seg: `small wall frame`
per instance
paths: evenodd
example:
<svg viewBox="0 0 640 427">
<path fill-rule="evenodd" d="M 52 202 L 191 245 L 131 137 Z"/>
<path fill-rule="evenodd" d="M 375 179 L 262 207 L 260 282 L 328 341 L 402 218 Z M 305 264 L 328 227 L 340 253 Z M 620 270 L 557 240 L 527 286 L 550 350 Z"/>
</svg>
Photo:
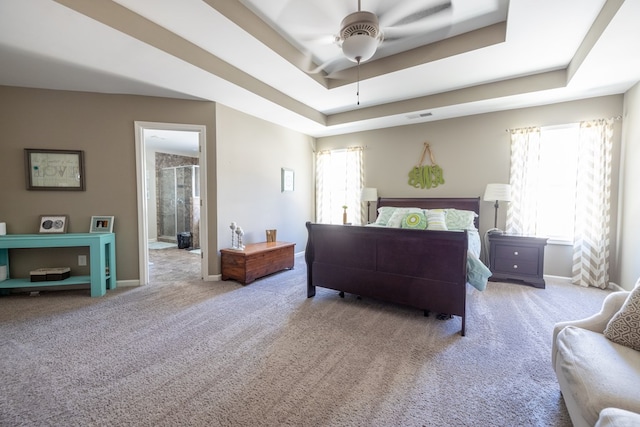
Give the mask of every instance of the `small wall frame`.
<svg viewBox="0 0 640 427">
<path fill-rule="evenodd" d="M 85 191 L 84 151 L 76 150 L 25 149 L 25 166 L 27 190 L 47 190 L 70 191 Z"/>
<path fill-rule="evenodd" d="M 295 185 L 295 172 L 291 169 L 285 168 L 281 168 L 281 192 L 290 192 L 294 191 Z"/>
<path fill-rule="evenodd" d="M 92 233 L 112 233 L 114 224 L 114 216 L 92 216 L 91 219 L 90 229 L 89 232 Z"/>
</svg>

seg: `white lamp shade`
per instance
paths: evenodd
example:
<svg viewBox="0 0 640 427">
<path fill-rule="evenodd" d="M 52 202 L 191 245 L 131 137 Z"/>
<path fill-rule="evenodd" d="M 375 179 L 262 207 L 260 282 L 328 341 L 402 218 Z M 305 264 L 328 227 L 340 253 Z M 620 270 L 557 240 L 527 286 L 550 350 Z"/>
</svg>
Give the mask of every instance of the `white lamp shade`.
<svg viewBox="0 0 640 427">
<path fill-rule="evenodd" d="M 370 59 L 375 53 L 378 45 L 378 41 L 377 39 L 365 34 L 355 34 L 343 41 L 342 48 L 344 55 L 350 60 L 354 62 L 364 62 Z"/>
<path fill-rule="evenodd" d="M 495 183 L 487 184 L 484 195 L 484 201 L 511 201 L 511 187 L 509 184 Z"/>
<path fill-rule="evenodd" d="M 363 188 L 362 191 L 361 196 L 361 200 L 364 201 L 377 201 L 378 196 L 377 193 L 377 189 L 375 188 Z"/>
</svg>

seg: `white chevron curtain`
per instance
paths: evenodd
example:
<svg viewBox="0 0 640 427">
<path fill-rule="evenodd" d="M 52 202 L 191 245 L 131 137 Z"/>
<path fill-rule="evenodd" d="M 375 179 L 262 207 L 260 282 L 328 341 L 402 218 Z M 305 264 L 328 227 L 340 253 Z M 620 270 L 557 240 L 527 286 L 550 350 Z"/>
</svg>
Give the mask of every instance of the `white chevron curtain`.
<svg viewBox="0 0 640 427">
<path fill-rule="evenodd" d="M 577 285 L 604 288 L 608 287 L 610 221 L 611 193 L 611 165 L 614 119 L 602 119 L 580 123 L 576 202 L 572 276 L 572 282 Z"/>
<path fill-rule="evenodd" d="M 343 206 L 347 206 L 348 222 L 355 224 L 363 224 L 366 220 L 360 197 L 364 182 L 363 147 L 352 147 L 347 149 L 318 152 L 316 156 L 316 219 L 317 223 L 342 224 Z"/>
<path fill-rule="evenodd" d="M 506 229 L 507 233 L 536 235 L 536 223 L 538 204 L 538 189 L 537 178 L 540 172 L 540 145 L 541 131 L 539 127 L 526 128 L 510 130 L 511 142 L 511 155 L 510 178 L 512 200 L 507 208 Z"/>
<path fill-rule="evenodd" d="M 316 153 L 316 222 L 321 223 L 331 223 L 331 203 L 330 180 L 328 179 L 330 175 L 331 155 L 331 151 L 324 151 Z"/>
</svg>

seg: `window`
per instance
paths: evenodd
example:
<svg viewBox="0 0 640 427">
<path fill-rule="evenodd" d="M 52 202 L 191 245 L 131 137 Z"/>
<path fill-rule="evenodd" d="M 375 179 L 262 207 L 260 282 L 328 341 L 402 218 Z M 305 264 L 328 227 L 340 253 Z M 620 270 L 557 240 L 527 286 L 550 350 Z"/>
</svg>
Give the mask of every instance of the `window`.
<svg viewBox="0 0 640 427">
<path fill-rule="evenodd" d="M 575 229 L 574 225 L 575 217 L 577 164 L 580 129 L 578 124 L 565 125 L 540 128 L 536 127 L 512 130 L 511 135 L 511 172 L 510 180 L 513 199 L 509 206 L 507 214 L 507 231 L 518 234 L 525 234 L 545 236 L 555 243 L 573 243 Z"/>
<path fill-rule="evenodd" d="M 362 224 L 363 217 L 362 203 L 360 199 L 360 195 L 363 185 L 364 177 L 361 146 L 347 149 L 326 151 L 317 153 L 316 174 L 316 221 L 320 223 L 343 224 L 343 206 L 347 206 L 347 214 L 348 222 L 355 224 Z"/>
<path fill-rule="evenodd" d="M 541 128 L 539 161 L 538 188 L 539 199 L 536 220 L 538 234 L 547 236 L 552 240 L 569 243 L 573 242 L 574 232 L 574 220 L 579 126 L 571 125 Z"/>
<path fill-rule="evenodd" d="M 554 242 L 568 241 L 573 245 L 572 266 L 572 283 L 586 286 L 607 287 L 608 283 L 611 207 L 611 176 L 614 124 L 615 118 L 581 121 L 578 126 L 567 126 L 541 129 L 537 127 L 510 130 L 511 138 L 511 154 L 510 183 L 512 187 L 512 200 L 507 211 L 507 231 L 513 233 L 546 235 Z"/>
</svg>

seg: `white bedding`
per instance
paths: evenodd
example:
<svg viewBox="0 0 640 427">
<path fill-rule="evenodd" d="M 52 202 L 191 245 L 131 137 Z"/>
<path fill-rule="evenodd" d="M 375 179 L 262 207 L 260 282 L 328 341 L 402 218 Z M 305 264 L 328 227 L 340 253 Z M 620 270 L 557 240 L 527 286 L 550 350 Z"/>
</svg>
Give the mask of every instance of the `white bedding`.
<svg viewBox="0 0 640 427">
<path fill-rule="evenodd" d="M 484 265 L 480 259 L 481 249 L 481 239 L 477 230 L 467 230 L 468 236 L 467 276 L 467 281 L 478 290 L 483 291 L 486 287 L 488 279 L 492 274 L 490 270 Z"/>
</svg>

